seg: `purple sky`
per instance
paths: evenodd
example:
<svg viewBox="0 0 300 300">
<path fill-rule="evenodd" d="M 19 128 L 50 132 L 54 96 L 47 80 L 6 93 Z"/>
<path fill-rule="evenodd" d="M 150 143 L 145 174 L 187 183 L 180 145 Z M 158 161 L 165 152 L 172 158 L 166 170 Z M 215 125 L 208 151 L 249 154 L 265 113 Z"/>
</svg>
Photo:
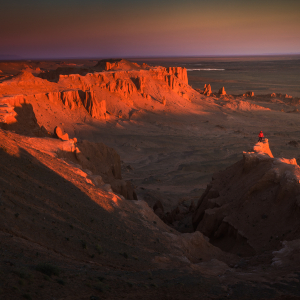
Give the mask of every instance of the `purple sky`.
<svg viewBox="0 0 300 300">
<path fill-rule="evenodd" d="M 16 55 L 28 58 L 90 57 L 96 58 L 105 57 L 188 56 L 225 55 L 293 54 L 300 54 L 300 0 L 263 0 L 259 1 L 229 0 L 159 0 L 129 0 L 125 1 L 117 0 L 104 1 L 100 0 L 54 0 L 50 1 L 36 0 L 11 0 L 1 5 L 0 16 L 0 55 Z"/>
</svg>

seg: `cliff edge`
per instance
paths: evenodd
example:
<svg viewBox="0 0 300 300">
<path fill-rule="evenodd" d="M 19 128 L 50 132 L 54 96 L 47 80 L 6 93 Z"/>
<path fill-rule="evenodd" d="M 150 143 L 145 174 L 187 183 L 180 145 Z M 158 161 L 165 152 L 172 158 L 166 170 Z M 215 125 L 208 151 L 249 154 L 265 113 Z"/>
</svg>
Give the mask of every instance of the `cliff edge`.
<svg viewBox="0 0 300 300">
<path fill-rule="evenodd" d="M 270 150 L 268 140 L 264 142 L 255 144 L 252 152 L 243 152 L 243 159 L 225 170 L 214 174 L 213 178 L 198 202 L 196 210 L 193 216 L 193 224 L 194 228 L 210 238 L 210 242 L 223 250 L 244 256 L 259 254 L 269 250 L 278 250 L 281 246 L 281 242 L 299 239 L 300 235 L 299 231 L 300 221 L 299 217 L 300 209 L 300 169 L 295 159 L 274 158 Z"/>
</svg>

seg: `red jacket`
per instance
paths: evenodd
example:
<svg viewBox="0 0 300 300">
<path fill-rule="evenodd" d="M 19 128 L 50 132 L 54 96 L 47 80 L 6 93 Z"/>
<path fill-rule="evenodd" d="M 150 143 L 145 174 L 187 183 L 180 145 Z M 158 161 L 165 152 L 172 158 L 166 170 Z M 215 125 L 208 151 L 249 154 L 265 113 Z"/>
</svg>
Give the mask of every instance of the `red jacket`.
<svg viewBox="0 0 300 300">
<path fill-rule="evenodd" d="M 264 137 L 263 132 L 260 132 L 258 136 L 259 137 L 263 138 Z"/>
</svg>

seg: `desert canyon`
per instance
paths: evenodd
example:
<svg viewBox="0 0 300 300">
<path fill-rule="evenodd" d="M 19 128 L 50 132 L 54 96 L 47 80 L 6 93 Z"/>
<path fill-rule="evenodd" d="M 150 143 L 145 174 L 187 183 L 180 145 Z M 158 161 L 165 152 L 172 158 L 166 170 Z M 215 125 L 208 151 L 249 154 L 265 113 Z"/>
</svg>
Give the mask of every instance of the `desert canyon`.
<svg viewBox="0 0 300 300">
<path fill-rule="evenodd" d="M 132 62 L 124 59 L 96 60 L 0 62 L 0 256 L 0 299 L 62 299 L 66 300 L 133 299 L 300 299 L 300 169 L 298 165 L 300 140 L 300 99 L 282 94 L 257 95 L 250 91 L 240 95 L 228 95 L 224 87 L 214 91 L 208 81 L 202 89 L 193 89 L 189 84 L 186 68 L 153 66 Z M 262 142 L 257 142 L 260 129 L 266 137 Z"/>
</svg>

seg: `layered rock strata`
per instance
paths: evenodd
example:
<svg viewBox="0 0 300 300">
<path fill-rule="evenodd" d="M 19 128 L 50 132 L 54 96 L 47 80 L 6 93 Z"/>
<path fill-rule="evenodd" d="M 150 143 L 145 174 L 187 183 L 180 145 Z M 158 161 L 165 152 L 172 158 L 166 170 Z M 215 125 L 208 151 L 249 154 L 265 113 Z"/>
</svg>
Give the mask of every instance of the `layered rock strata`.
<svg viewBox="0 0 300 300">
<path fill-rule="evenodd" d="M 274 158 L 270 150 L 267 139 L 266 141 L 255 145 L 253 151 L 243 153 L 243 159 L 225 170 L 213 175 L 213 181 L 208 185 L 198 203 L 193 218 L 194 229 L 200 231 L 210 238 L 211 243 L 224 250 L 244 256 L 262 253 L 265 251 L 280 248 L 281 241 L 299 239 L 300 235 L 299 231 L 300 221 L 299 217 L 300 209 L 300 169 L 295 159 Z"/>
<path fill-rule="evenodd" d="M 15 76 L 11 79 L 0 83 L 0 96 L 0 102 L 18 106 L 20 102 L 30 102 L 33 96 L 37 101 L 48 99 L 49 102 L 56 103 L 61 103 L 72 110 L 82 107 L 84 107 L 91 116 L 104 121 L 107 117 L 107 112 L 111 115 L 118 117 L 120 110 L 123 116 L 128 118 L 131 110 L 138 108 L 146 109 L 148 104 L 152 102 L 162 104 L 161 109 L 165 106 L 168 101 L 173 99 L 174 94 L 190 101 L 189 94 L 194 91 L 188 84 L 187 71 L 185 68 L 177 67 L 171 68 L 142 66 L 125 60 L 108 60 L 104 61 L 100 61 L 94 68 L 81 70 L 80 68 L 59 68 L 55 70 L 42 73 L 37 77 L 27 71 Z M 161 100 L 163 94 L 166 94 L 165 102 Z"/>
</svg>

